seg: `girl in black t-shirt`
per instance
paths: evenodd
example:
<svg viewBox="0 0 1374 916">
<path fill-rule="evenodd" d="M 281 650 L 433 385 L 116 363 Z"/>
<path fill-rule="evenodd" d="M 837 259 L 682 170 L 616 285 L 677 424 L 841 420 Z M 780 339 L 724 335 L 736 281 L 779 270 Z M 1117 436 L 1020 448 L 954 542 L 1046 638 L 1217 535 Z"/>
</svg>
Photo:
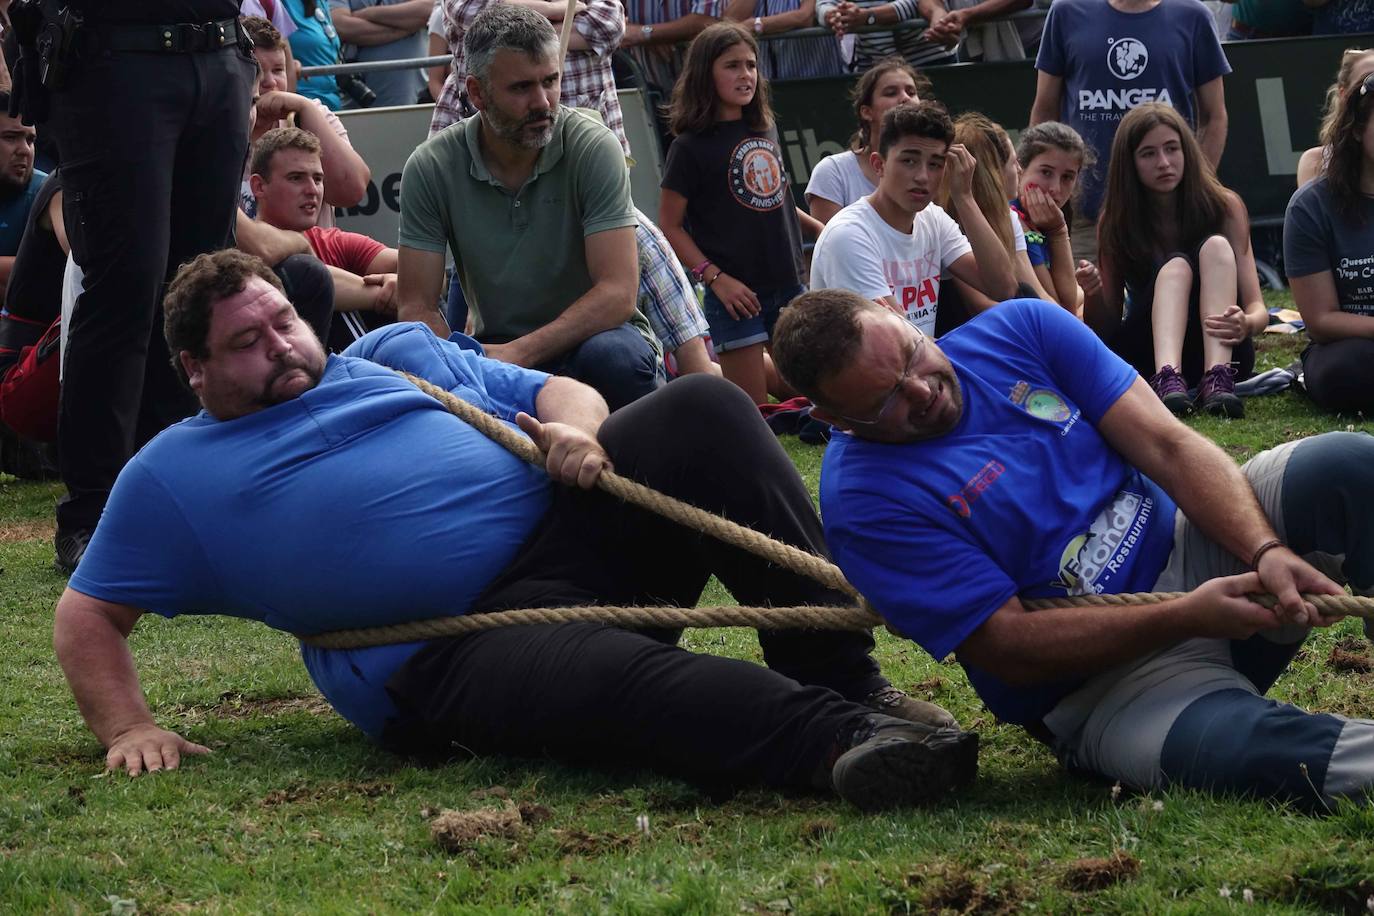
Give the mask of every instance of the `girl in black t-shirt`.
<svg viewBox="0 0 1374 916">
<path fill-rule="evenodd" d="M 790 396 L 775 378 L 770 386 L 765 351 L 780 309 L 802 291 L 801 229 L 773 122 L 766 81 L 757 71 L 757 44 L 750 33 L 734 23 L 718 23 L 700 33 L 688 49 L 684 68 L 673 91 L 669 125 L 676 137 L 669 151 L 662 186 L 659 216 L 662 230 L 696 281 L 705 287 L 703 307 L 724 375 L 759 403 L 765 403 L 770 389 L 779 396 Z"/>
<path fill-rule="evenodd" d="M 1243 416 L 1244 407 L 1234 390 L 1235 375 L 1249 376 L 1255 357 L 1250 337 L 1267 326 L 1268 315 L 1262 300 L 1250 239 L 1248 214 L 1238 195 L 1221 185 L 1185 120 L 1168 104 L 1150 103 L 1132 110 L 1122 120 L 1114 138 L 1098 230 L 1102 287 L 1099 295 L 1086 298 L 1084 320 L 1119 354 L 1146 376 L 1157 395 L 1177 415 L 1196 409 L 1233 418 Z M 1192 384 L 1198 387 L 1196 402 L 1187 391 Z M 1123 287 L 1129 301 L 1123 318 Z"/>
</svg>

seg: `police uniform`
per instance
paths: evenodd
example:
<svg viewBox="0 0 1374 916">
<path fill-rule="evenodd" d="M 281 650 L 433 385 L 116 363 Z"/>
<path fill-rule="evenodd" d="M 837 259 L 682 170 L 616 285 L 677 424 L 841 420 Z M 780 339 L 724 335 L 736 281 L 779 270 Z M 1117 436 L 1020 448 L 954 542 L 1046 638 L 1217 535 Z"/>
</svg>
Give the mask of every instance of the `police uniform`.
<svg viewBox="0 0 1374 916">
<path fill-rule="evenodd" d="M 237 27 L 240 0 L 70 0 L 84 21 L 63 86 L 52 91 L 49 129 L 57 143 L 64 179 L 64 215 L 73 253 L 86 274 L 67 343 L 59 425 L 60 468 L 69 495 L 57 506 L 59 566 L 73 566 L 98 520 L 116 476 L 137 447 L 166 426 L 196 410 L 195 401 L 174 376 L 162 333 L 161 302 L 165 282 L 180 264 L 201 253 L 232 246 L 239 185 L 248 147 L 248 120 L 257 66 Z"/>
</svg>

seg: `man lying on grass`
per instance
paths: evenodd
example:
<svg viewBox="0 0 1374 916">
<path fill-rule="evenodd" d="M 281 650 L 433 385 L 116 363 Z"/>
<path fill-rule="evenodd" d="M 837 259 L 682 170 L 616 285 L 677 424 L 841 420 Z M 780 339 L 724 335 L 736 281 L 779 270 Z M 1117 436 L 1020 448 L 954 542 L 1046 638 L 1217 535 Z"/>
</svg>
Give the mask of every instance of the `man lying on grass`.
<svg viewBox="0 0 1374 916">
<path fill-rule="evenodd" d="M 350 347 L 361 358 L 328 356 L 261 261 L 228 250 L 198 258 L 178 271 L 165 300 L 168 347 L 205 411 L 158 436 L 124 470 L 88 550 L 56 609 L 54 645 L 83 717 L 108 750 L 107 765 L 130 773 L 175 768 L 183 755 L 207 750 L 155 725 L 143 697 L 126 639 L 141 614 L 225 613 L 302 634 L 493 610 L 583 604 L 694 606 L 712 572 L 745 604 L 836 604 L 844 596 L 589 489 L 611 461 L 621 473 L 819 554 L 820 525 L 802 481 L 749 400 L 736 387 L 707 376 L 680 381 L 610 416 L 600 396 L 584 384 L 487 359 L 414 323 L 381 328 Z M 687 652 L 649 635 L 590 623 L 510 627 L 459 637 L 357 650 L 302 649 L 312 679 L 335 708 L 370 736 L 397 750 L 548 755 L 573 764 L 645 766 L 717 788 L 743 784 L 830 788 L 865 810 L 934 799 L 975 776 L 977 741 L 940 708 L 898 695 L 876 669 L 869 634 L 760 632 L 767 667 Z M 386 365 L 418 374 L 525 431 L 547 455 L 548 478 L 461 421 Z"/>
<path fill-rule="evenodd" d="M 1003 303 L 934 343 L 898 314 L 848 291 L 817 290 L 796 299 L 777 324 L 774 355 L 782 375 L 816 404 L 813 414 L 838 426 L 822 465 L 821 506 L 829 545 L 846 575 L 892 626 L 940 658 L 954 651 L 979 694 L 998 718 L 1021 725 L 1052 747 L 1065 764 L 1145 789 L 1172 784 L 1258 794 L 1316 804 L 1341 796 L 1362 797 L 1374 784 L 1374 722 L 1308 713 L 1263 697 L 1314 627 L 1332 623 L 1299 593 L 1340 594 L 1331 574 L 1369 595 L 1374 585 L 1374 437 L 1339 432 L 1286 444 L 1258 455 L 1239 470 L 1223 451 L 1173 418 L 1133 370 L 1063 309 L 1031 299 Z M 1183 598 L 1151 606 L 1025 611 L 1020 598 L 1191 589 Z M 1273 612 L 1246 597 L 1262 590 L 1278 596 Z"/>
</svg>

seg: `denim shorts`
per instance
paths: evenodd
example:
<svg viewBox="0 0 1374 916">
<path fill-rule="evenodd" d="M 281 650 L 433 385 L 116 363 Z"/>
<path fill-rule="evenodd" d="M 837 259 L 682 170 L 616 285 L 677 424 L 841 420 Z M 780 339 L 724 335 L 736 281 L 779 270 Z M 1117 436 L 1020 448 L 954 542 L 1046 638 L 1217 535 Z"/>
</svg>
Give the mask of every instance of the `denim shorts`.
<svg viewBox="0 0 1374 916">
<path fill-rule="evenodd" d="M 707 287 L 703 301 L 703 310 L 710 329 L 712 345 L 719 352 L 724 352 L 766 342 L 771 339 L 772 332 L 782 308 L 804 291 L 804 286 L 797 285 L 773 290 L 754 290 L 761 306 L 760 314 L 744 319 L 735 319 L 717 296 Z"/>
</svg>

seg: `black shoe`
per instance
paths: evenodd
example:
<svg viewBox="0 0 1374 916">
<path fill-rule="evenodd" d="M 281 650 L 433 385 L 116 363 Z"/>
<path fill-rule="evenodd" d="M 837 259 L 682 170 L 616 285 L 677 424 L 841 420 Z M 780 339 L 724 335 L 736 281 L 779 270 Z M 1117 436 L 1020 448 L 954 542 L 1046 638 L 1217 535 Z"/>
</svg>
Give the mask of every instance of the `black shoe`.
<svg viewBox="0 0 1374 916">
<path fill-rule="evenodd" d="M 75 571 L 89 544 L 94 531 L 87 529 L 78 529 L 67 531 L 59 529 L 55 537 L 55 543 L 56 555 L 54 561 L 54 565 L 59 572 L 70 575 Z"/>
<path fill-rule="evenodd" d="M 930 802 L 953 790 L 970 785 L 976 779 L 978 739 L 976 734 L 949 727 L 933 728 L 878 714 L 864 717 L 848 739 L 849 747 L 833 764 L 830 781 L 837 794 L 863 811 L 870 812 Z"/>
<path fill-rule="evenodd" d="M 889 685 L 872 692 L 863 699 L 862 703 L 869 708 L 888 716 L 919 724 L 937 727 L 958 727 L 958 722 L 952 714 L 936 704 L 912 698 L 894 686 Z"/>
</svg>

